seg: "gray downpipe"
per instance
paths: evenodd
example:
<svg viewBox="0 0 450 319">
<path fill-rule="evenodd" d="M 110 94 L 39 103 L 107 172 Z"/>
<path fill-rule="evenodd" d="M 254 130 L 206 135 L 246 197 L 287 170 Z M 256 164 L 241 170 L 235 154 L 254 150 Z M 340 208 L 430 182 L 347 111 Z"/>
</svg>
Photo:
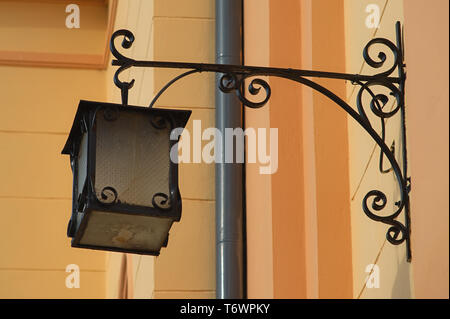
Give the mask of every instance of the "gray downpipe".
<svg viewBox="0 0 450 319">
<path fill-rule="evenodd" d="M 222 157 L 215 167 L 216 219 L 216 296 L 221 299 L 244 298 L 244 263 L 243 226 L 243 163 L 225 163 L 225 152 L 222 152 Z M 216 64 L 242 64 L 242 0 L 216 0 L 215 4 L 216 18 Z M 216 86 L 215 102 L 216 106 L 215 115 L 216 126 L 222 133 L 222 145 L 225 150 L 225 128 L 243 128 L 243 122 L 242 105 L 234 93 L 224 94 Z M 221 78 L 219 73 L 216 77 L 216 82 Z"/>
</svg>

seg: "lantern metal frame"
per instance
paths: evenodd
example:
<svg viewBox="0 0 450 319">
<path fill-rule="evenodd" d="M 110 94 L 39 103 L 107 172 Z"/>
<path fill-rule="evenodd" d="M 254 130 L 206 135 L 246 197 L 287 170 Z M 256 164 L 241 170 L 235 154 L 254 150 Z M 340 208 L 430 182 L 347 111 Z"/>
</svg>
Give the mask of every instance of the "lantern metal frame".
<svg viewBox="0 0 450 319">
<path fill-rule="evenodd" d="M 394 203 L 396 207 L 392 213 L 381 215 L 387 204 L 387 198 L 384 192 L 377 190 L 371 190 L 364 197 L 362 203 L 363 212 L 371 219 L 389 225 L 386 235 L 387 240 L 394 245 L 406 244 L 406 255 L 407 261 L 411 261 L 410 228 L 410 208 L 409 195 L 411 187 L 411 180 L 408 175 L 407 164 L 406 132 L 405 119 L 405 82 L 406 78 L 404 58 L 403 36 L 401 26 L 397 21 L 396 28 L 396 44 L 385 38 L 375 38 L 369 41 L 362 51 L 365 62 L 371 67 L 377 69 L 384 67 L 387 57 L 386 53 L 380 50 L 376 59 L 372 58 L 369 48 L 379 44 L 390 50 L 394 57 L 392 65 L 386 70 L 374 75 L 363 75 L 281 68 L 235 65 L 135 60 L 124 56 L 116 49 L 114 41 L 119 37 L 124 37 L 121 46 L 125 49 L 130 48 L 135 39 L 133 33 L 124 29 L 114 32 L 111 38 L 110 49 L 114 57 L 112 65 L 119 66 L 114 76 L 114 83 L 121 90 L 122 104 L 127 106 L 128 100 L 128 91 L 133 87 L 134 79 L 129 82 L 124 82 L 119 79 L 119 74 L 126 69 L 133 67 L 167 68 L 174 69 L 189 69 L 171 80 L 158 92 L 149 105 L 151 109 L 159 97 L 175 82 L 194 73 L 210 72 L 221 74 L 218 78 L 218 88 L 225 93 L 235 92 L 241 102 L 246 106 L 252 108 L 259 108 L 263 106 L 269 101 L 271 94 L 270 84 L 259 76 L 272 76 L 287 79 L 305 85 L 322 94 L 339 106 L 355 120 L 371 137 L 380 148 L 379 169 L 382 174 L 393 172 L 396 178 L 400 192 L 400 199 Z M 308 78 L 318 78 L 337 79 L 349 81 L 360 88 L 356 98 L 357 111 L 341 98 L 331 91 Z M 401 138 L 401 144 L 399 161 L 395 156 L 395 144 L 389 148 L 386 142 L 386 120 L 400 112 Z M 363 93 L 370 94 L 370 111 L 381 120 L 381 135 L 374 128 L 366 113 L 362 97 Z M 250 82 L 248 88 L 249 95 L 257 95 L 262 87 L 265 92 L 264 100 L 256 102 L 247 100 L 244 83 L 248 78 Z M 384 107 L 388 104 L 389 96 L 393 96 L 396 102 L 393 110 L 385 111 Z M 387 89 L 389 94 L 375 94 L 377 88 Z M 384 169 L 384 157 L 388 160 L 391 167 Z M 403 213 L 404 223 L 396 219 Z M 398 76 L 392 76 L 393 71 L 397 71 Z"/>
<path fill-rule="evenodd" d="M 100 211 L 109 213 L 166 218 L 176 221 L 181 219 L 182 204 L 178 181 L 178 163 L 169 159 L 168 176 L 168 194 L 158 192 L 152 196 L 152 207 L 121 202 L 117 191 L 110 185 L 103 187 L 98 197 L 95 189 L 96 169 L 96 148 L 97 138 L 96 121 L 99 111 L 103 111 L 104 118 L 108 121 L 115 121 L 120 116 L 120 112 L 138 112 L 149 119 L 149 124 L 156 129 L 166 129 L 170 132 L 176 127 L 184 127 L 191 114 L 191 110 L 151 109 L 134 106 L 81 100 L 68 138 L 61 154 L 70 155 L 70 161 L 73 174 L 73 193 L 72 214 L 67 231 L 68 237 L 72 237 L 72 247 L 75 247 L 142 254 L 158 256 L 160 251 L 154 251 L 103 246 L 79 243 L 88 223 L 90 211 Z M 83 134 L 87 134 L 87 163 L 85 183 L 82 192 L 78 195 L 78 162 L 77 158 Z M 169 142 L 167 152 L 169 156 L 171 150 L 179 141 L 179 135 L 176 139 L 170 139 L 168 134 L 167 138 Z M 77 228 L 77 216 L 79 212 L 86 213 Z M 157 203 L 157 197 L 162 204 L 168 203 L 166 207 Z M 168 238 L 167 237 L 162 247 L 167 247 Z"/>
</svg>

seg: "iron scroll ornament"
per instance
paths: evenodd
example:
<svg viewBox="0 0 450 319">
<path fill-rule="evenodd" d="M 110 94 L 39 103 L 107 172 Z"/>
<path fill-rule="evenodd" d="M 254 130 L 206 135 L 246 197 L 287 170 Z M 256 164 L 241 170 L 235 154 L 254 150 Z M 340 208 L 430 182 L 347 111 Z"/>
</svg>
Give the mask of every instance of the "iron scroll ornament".
<svg viewBox="0 0 450 319">
<path fill-rule="evenodd" d="M 265 76 L 271 76 L 288 79 L 307 86 L 327 97 L 349 114 L 372 138 L 380 150 L 379 169 L 382 174 L 393 172 L 397 182 L 399 191 L 399 200 L 392 203 L 393 211 L 386 214 L 388 206 L 388 199 L 385 193 L 379 190 L 371 190 L 364 197 L 362 203 L 363 212 L 371 219 L 389 225 L 385 238 L 393 245 L 399 245 L 405 242 L 407 261 L 411 261 L 409 195 L 411 184 L 407 169 L 407 164 L 404 91 L 406 78 L 403 49 L 403 43 L 401 25 L 397 21 L 396 28 L 396 44 L 385 38 L 376 38 L 369 41 L 363 50 L 363 58 L 368 65 L 374 69 L 385 69 L 385 70 L 373 75 L 350 74 L 318 71 L 252 66 L 217 64 L 172 62 L 133 60 L 122 55 L 115 47 L 115 38 L 124 37 L 121 44 L 124 49 L 130 48 L 135 39 L 133 33 L 127 30 L 118 30 L 112 34 L 110 48 L 113 55 L 112 65 L 119 66 L 114 76 L 114 84 L 121 89 L 123 106 L 128 104 L 128 90 L 132 88 L 135 79 L 128 82 L 119 80 L 119 73 L 131 67 L 144 67 L 182 69 L 188 70 L 169 81 L 155 96 L 148 107 L 153 107 L 160 96 L 173 84 L 183 78 L 196 73 L 211 72 L 218 74 L 217 84 L 219 89 L 225 93 L 235 92 L 240 101 L 246 106 L 252 108 L 261 108 L 270 100 L 271 90 L 269 83 L 260 77 Z M 359 87 L 356 99 L 357 109 L 353 108 L 346 102 L 331 91 L 308 78 L 321 78 L 346 80 Z M 386 121 L 400 112 L 401 122 L 400 154 L 398 162 L 395 156 L 395 146 L 388 147 L 386 143 Z M 393 57 L 391 65 L 385 68 L 388 60 L 386 52 L 379 50 L 376 58 L 371 55 L 374 47 L 380 47 L 387 48 Z M 367 114 L 368 110 L 381 121 L 381 135 L 375 130 Z M 246 93 L 252 96 L 258 95 L 262 88 L 265 96 L 259 101 L 252 101 L 248 99 Z M 369 95 L 369 104 L 365 106 L 363 97 L 364 93 Z M 385 170 L 384 163 L 385 157 L 391 166 Z M 404 222 L 399 221 L 399 217 L 403 212 Z M 246 80 L 250 80 L 248 87 L 244 85 Z M 388 109 L 391 104 L 395 106 Z M 393 75 L 396 70 L 398 75 Z"/>
</svg>

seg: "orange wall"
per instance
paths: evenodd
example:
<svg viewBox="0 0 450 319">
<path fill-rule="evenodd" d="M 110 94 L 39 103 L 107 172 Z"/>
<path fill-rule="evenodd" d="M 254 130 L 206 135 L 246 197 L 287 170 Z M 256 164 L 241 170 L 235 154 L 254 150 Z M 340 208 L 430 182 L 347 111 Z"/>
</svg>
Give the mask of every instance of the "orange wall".
<svg viewBox="0 0 450 319">
<path fill-rule="evenodd" d="M 248 256 L 267 263 L 256 272 L 254 260 L 250 258 L 248 264 L 249 279 L 248 283 L 249 297 L 260 296 L 257 291 L 265 291 L 265 297 L 286 298 L 352 298 L 352 268 L 348 164 L 347 115 L 332 102 L 318 94 L 307 91 L 299 84 L 283 79 L 272 77 L 268 80 L 272 89 L 270 104 L 256 111 L 246 110 L 246 122 L 255 125 L 269 125 L 273 128 L 278 128 L 278 171 L 270 177 L 270 181 L 259 179 L 253 175 L 247 182 L 247 234 Z M 249 6 L 252 1 L 246 0 L 245 15 L 245 44 L 246 64 L 251 61 L 261 65 L 266 59 L 271 67 L 300 68 L 307 64 L 318 70 L 326 69 L 345 72 L 344 22 L 343 2 L 295 0 L 283 1 L 282 7 L 279 1 L 268 0 L 268 17 L 264 21 L 264 15 Z M 257 241 L 260 224 L 251 222 L 257 206 L 250 201 L 258 201 L 269 189 L 270 195 L 267 201 L 273 221 L 263 226 L 273 234 L 265 243 L 272 244 L 272 256 L 263 258 L 255 252 L 261 251 L 261 243 Z M 345 98 L 345 83 L 329 81 L 319 82 Z M 268 44 L 268 54 L 260 44 L 267 40 L 258 31 L 257 24 L 268 24 Z M 256 112 L 268 113 L 268 119 Z M 261 41 L 253 41 L 251 37 L 260 37 Z M 273 266 L 272 276 L 266 276 Z M 301 43 L 311 43 L 303 47 Z M 311 23 L 303 22 L 307 18 Z"/>
<path fill-rule="evenodd" d="M 303 186 L 302 127 L 301 88 L 297 83 L 283 79 L 271 78 L 272 93 L 270 115 L 270 126 L 278 128 L 278 149 L 279 155 L 278 170 L 272 177 L 272 206 L 274 293 L 274 298 L 306 298 L 305 226 L 305 221 L 303 201 L 304 191 Z M 301 64 L 300 19 L 300 1 L 284 1 L 282 6 L 279 1 L 270 1 L 270 63 L 271 67 L 300 68 Z"/>
<path fill-rule="evenodd" d="M 347 114 L 333 102 L 318 93 L 314 93 L 315 142 L 316 160 L 318 244 L 318 254 L 319 298 L 352 298 L 352 266 L 349 185 L 348 162 Z M 338 72 L 345 72 L 344 6 L 342 1 L 313 0 L 312 5 L 312 66 L 314 70 L 328 70 Z M 346 95 L 345 83 L 340 80 L 321 80 L 316 81 L 344 99 Z"/>
<path fill-rule="evenodd" d="M 420 0 L 409 0 L 404 2 L 405 26 L 405 61 L 407 65 L 406 100 L 408 151 L 412 181 L 411 198 L 412 258 L 415 298 L 449 298 L 449 147 L 449 32 L 449 2 L 445 0 L 424 1 Z"/>
</svg>

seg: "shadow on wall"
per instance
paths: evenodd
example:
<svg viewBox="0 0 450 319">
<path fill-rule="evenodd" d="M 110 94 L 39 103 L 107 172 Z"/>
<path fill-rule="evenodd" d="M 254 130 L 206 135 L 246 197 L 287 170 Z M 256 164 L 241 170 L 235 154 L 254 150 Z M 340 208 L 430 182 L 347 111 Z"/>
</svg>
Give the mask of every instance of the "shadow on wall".
<svg viewBox="0 0 450 319">
<path fill-rule="evenodd" d="M 401 264 L 398 264 L 397 273 L 393 284 L 391 298 L 396 299 L 408 299 L 412 298 L 411 289 L 410 278 L 411 266 L 406 260 L 406 258 L 402 258 Z"/>
</svg>

